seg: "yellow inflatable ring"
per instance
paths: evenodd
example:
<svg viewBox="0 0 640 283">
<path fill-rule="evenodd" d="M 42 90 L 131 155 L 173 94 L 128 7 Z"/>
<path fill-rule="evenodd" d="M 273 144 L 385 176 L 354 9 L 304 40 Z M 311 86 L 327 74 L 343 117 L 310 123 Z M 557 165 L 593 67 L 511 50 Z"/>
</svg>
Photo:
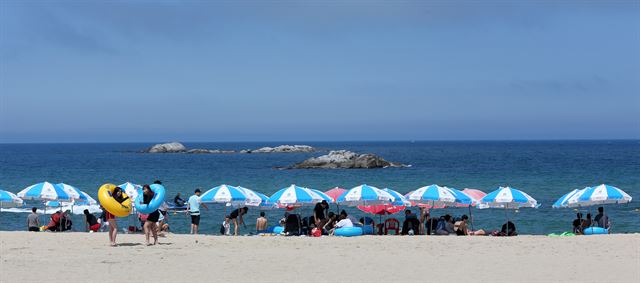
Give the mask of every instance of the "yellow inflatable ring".
<svg viewBox="0 0 640 283">
<path fill-rule="evenodd" d="M 116 187 L 114 184 L 104 184 L 99 188 L 98 193 L 98 198 L 101 206 L 110 213 L 118 217 L 125 217 L 129 215 L 131 211 L 131 200 L 123 191 L 122 195 L 127 199 L 121 203 L 118 202 L 113 198 L 112 193 Z"/>
</svg>

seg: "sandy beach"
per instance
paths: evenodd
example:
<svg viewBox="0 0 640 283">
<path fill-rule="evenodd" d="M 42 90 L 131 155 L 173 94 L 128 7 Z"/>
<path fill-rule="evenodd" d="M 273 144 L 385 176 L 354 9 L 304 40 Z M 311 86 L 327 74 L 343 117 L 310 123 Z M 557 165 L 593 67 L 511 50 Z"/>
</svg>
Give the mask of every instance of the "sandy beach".
<svg viewBox="0 0 640 283">
<path fill-rule="evenodd" d="M 200 235 L 196 236 L 171 234 L 161 239 L 159 246 L 143 246 L 143 235 L 118 235 L 119 247 L 108 247 L 107 233 L 57 233 L 0 232 L 1 244 L 1 263 L 0 281 L 5 282 L 140 282 L 144 281 L 167 282 L 183 281 L 192 282 L 269 282 L 298 281 L 378 282 L 640 282 L 640 234 L 570 237 L 522 236 L 510 238 L 482 237 L 368 236 L 352 238 L 325 237 L 319 238 L 293 237 L 229 237 Z"/>
</svg>

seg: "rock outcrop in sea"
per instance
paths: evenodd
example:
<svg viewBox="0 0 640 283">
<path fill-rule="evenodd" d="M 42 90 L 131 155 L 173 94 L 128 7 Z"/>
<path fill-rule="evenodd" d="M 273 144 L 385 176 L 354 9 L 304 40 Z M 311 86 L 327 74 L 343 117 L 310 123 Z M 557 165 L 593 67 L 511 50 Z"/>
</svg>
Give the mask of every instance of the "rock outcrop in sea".
<svg viewBox="0 0 640 283">
<path fill-rule="evenodd" d="M 313 157 L 289 167 L 287 169 L 310 169 L 314 168 L 331 169 L 343 168 L 347 169 L 360 168 L 370 169 L 371 168 L 400 167 L 406 167 L 406 165 L 387 161 L 380 157 L 372 154 L 360 154 L 345 150 L 340 150 L 336 151 L 330 151 L 327 155 L 323 155 L 318 157 Z"/>
<path fill-rule="evenodd" d="M 248 149 L 239 151 L 214 149 L 188 149 L 182 144 L 178 142 L 173 142 L 169 143 L 157 144 L 149 148 L 141 151 L 145 153 L 178 153 L 201 154 L 219 154 L 242 153 L 291 153 L 314 152 L 317 150 L 309 145 L 282 145 L 274 147 L 264 147 L 256 149 Z"/>
<path fill-rule="evenodd" d="M 242 153 L 283 153 L 306 152 L 314 152 L 317 150 L 316 149 L 310 146 L 306 145 L 279 145 L 281 146 L 271 147 L 263 147 L 258 149 L 252 150 L 244 150 L 240 152 Z"/>
<path fill-rule="evenodd" d="M 157 144 L 145 150 L 143 150 L 143 152 L 148 153 L 177 153 L 186 152 L 187 148 L 182 144 L 178 142 L 171 142 L 169 143 Z"/>
</svg>

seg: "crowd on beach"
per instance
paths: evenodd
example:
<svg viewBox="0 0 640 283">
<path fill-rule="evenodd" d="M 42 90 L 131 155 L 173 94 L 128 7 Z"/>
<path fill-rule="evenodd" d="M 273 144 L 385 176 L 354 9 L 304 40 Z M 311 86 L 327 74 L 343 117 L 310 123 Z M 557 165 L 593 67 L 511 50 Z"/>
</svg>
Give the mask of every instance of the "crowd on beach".
<svg viewBox="0 0 640 283">
<path fill-rule="evenodd" d="M 514 223 L 509 220 L 498 229 L 492 230 L 474 229 L 467 214 L 456 217 L 449 215 L 433 216 L 423 207 L 419 207 L 417 213 L 410 209 L 405 209 L 403 223 L 392 217 L 379 224 L 369 217 L 356 218 L 345 211 L 330 211 L 329 203 L 324 200 L 315 204 L 312 214 L 307 216 L 287 210 L 281 219 L 276 221 L 277 225 L 269 226 L 269 221 L 262 210 L 255 222 L 255 230 L 249 234 L 258 235 L 280 234 L 286 236 L 311 236 L 334 235 L 337 229 L 343 228 L 360 227 L 367 235 L 427 235 L 490 236 L 515 236 L 519 234 Z M 128 232 L 142 232 L 145 236 L 145 245 L 154 245 L 158 243 L 158 238 L 171 230 L 168 221 L 169 216 L 167 203 L 163 202 L 158 208 L 147 214 L 137 212 L 137 218 L 141 227 L 130 226 Z M 61 232 L 71 230 L 73 223 L 69 215 L 70 211 L 57 211 L 50 216 L 50 222 L 42 227 L 35 206 L 27 217 L 27 230 L 32 231 L 44 231 Z M 84 230 L 88 232 L 108 231 L 110 244 L 115 247 L 118 228 L 117 218 L 106 209 L 102 209 L 102 214 L 97 217 L 84 209 Z M 199 234 L 201 209 L 209 209 L 201 200 L 201 191 L 197 189 L 185 202 L 179 193 L 173 199 L 173 204 L 177 207 L 184 207 L 184 211 L 191 219 L 190 234 Z M 585 228 L 592 227 L 610 228 L 610 221 L 603 208 L 599 206 L 597 215 L 592 219 L 591 214 L 587 214 L 585 219 L 580 212 L 572 223 L 574 233 L 580 235 Z M 220 225 L 219 234 L 224 235 L 238 235 L 240 225 L 246 226 L 244 218 L 249 209 L 246 205 L 235 209 L 225 216 Z M 142 203 L 148 204 L 153 198 L 154 194 L 149 185 L 142 185 Z M 122 203 L 128 198 L 121 187 L 115 187 L 111 195 L 117 202 Z M 159 180 L 153 184 L 162 184 Z"/>
</svg>

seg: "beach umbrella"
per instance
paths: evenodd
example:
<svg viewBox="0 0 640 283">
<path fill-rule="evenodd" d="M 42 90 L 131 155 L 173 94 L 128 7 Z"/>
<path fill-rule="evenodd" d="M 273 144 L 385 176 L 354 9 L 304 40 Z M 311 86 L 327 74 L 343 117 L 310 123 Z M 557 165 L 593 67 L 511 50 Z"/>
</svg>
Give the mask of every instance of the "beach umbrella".
<svg viewBox="0 0 640 283">
<path fill-rule="evenodd" d="M 224 203 L 240 205 L 244 204 L 247 200 L 247 196 L 243 191 L 243 190 L 233 186 L 224 184 L 213 188 L 203 193 L 200 197 L 201 202 L 206 203 Z"/>
<path fill-rule="evenodd" d="M 581 190 L 575 189 L 559 198 L 552 206 L 552 208 L 560 208 L 569 207 L 569 203 L 568 202 L 572 197 L 578 193 L 583 191 L 585 189 Z M 586 189 L 589 187 L 585 188 Z"/>
<path fill-rule="evenodd" d="M 486 205 L 487 208 L 501 208 L 505 209 L 505 216 L 507 220 L 507 225 L 506 223 L 507 231 L 507 235 L 509 234 L 508 225 L 509 220 L 508 218 L 507 209 L 517 209 L 525 207 L 535 208 L 540 207 L 536 200 L 524 192 L 514 188 L 508 187 L 500 187 L 494 191 L 489 193 L 484 197 L 480 201 L 480 203 Z"/>
<path fill-rule="evenodd" d="M 569 200 L 570 205 L 581 206 L 586 206 L 606 204 L 612 204 L 627 203 L 631 201 L 632 197 L 628 194 L 618 188 L 606 184 L 603 184 L 593 187 L 586 188 L 579 193 L 577 193 L 571 198 Z"/>
<path fill-rule="evenodd" d="M 444 207 L 455 204 L 457 199 L 455 193 L 451 189 L 434 184 L 422 187 L 408 194 L 407 197 L 408 200 L 415 203 L 430 204 L 431 208 Z"/>
<path fill-rule="evenodd" d="M 464 206 L 464 207 L 473 205 L 476 200 L 462 191 L 453 188 L 445 187 L 446 188 L 453 194 L 455 198 L 455 202 L 456 206 Z"/>
<path fill-rule="evenodd" d="M 337 187 L 334 188 L 324 192 L 327 195 L 331 197 L 334 201 L 338 199 L 337 198 L 345 192 L 348 191 L 345 189 Z"/>
<path fill-rule="evenodd" d="M 375 187 L 364 184 L 353 188 L 347 191 L 340 195 L 336 201 L 336 203 L 352 206 L 365 205 L 382 204 L 394 202 L 395 198 L 391 194 L 385 191 Z"/>
<path fill-rule="evenodd" d="M 480 200 L 485 196 L 488 195 L 481 190 L 473 189 L 466 188 L 461 191 L 470 197 L 472 198 L 472 202 L 471 206 L 476 206 L 480 204 Z M 459 203 L 458 202 L 457 206 L 470 206 Z"/>
<path fill-rule="evenodd" d="M 252 190 L 239 186 L 235 187 L 245 194 L 246 198 L 245 202 L 242 204 L 249 206 L 260 206 L 263 201 L 262 197 L 256 192 Z"/>
<path fill-rule="evenodd" d="M 313 205 L 323 200 L 323 197 L 318 194 L 310 189 L 293 184 L 281 189 L 272 195 L 269 199 L 270 202 L 275 204 L 279 206 L 294 206 Z"/>
<path fill-rule="evenodd" d="M 389 188 L 387 188 L 381 189 L 389 194 L 394 197 L 394 199 L 390 204 L 390 205 L 397 206 L 411 206 L 411 202 L 406 199 L 405 196 L 394 190 Z"/>
<path fill-rule="evenodd" d="M 346 189 L 338 187 L 335 187 L 327 191 L 324 192 L 333 199 L 335 204 L 336 204 L 337 210 L 338 211 L 340 211 L 339 204 L 336 202 L 337 198 L 345 192 L 347 191 Z"/>
<path fill-rule="evenodd" d="M 141 194 L 142 188 L 142 186 L 129 182 L 127 182 L 122 184 L 118 185 L 132 201 L 136 199 L 139 194 Z M 132 212 L 133 214 L 133 209 Z"/>
<path fill-rule="evenodd" d="M 477 206 L 479 208 L 485 208 L 484 205 L 480 204 L 480 200 L 485 196 L 488 195 L 481 190 L 473 189 L 466 188 L 461 191 L 472 198 L 472 202 L 469 206 L 469 204 L 456 203 L 456 206 L 463 207 L 468 207 L 469 211 L 469 216 L 471 220 L 471 226 L 472 230 L 476 230 L 474 228 L 474 219 L 472 215 L 472 211 L 471 207 L 473 206 Z"/>
<path fill-rule="evenodd" d="M 334 199 L 328 195 L 321 191 L 314 189 L 309 189 L 313 192 L 319 195 L 322 199 L 323 200 L 329 203 L 333 203 L 334 201 Z"/>
<path fill-rule="evenodd" d="M 264 194 L 258 192 L 254 192 L 261 198 L 261 202 L 259 206 L 261 208 L 274 208 L 275 206 L 269 199 L 269 197 Z"/>
<path fill-rule="evenodd" d="M 24 189 L 17 194 L 17 196 L 25 200 L 58 200 L 69 201 L 73 200 L 73 196 L 69 195 L 63 188 L 57 185 L 53 184 L 49 182 L 42 182 L 30 186 Z"/>
<path fill-rule="evenodd" d="M 3 190 L 0 190 L 0 207 L 9 207 L 22 206 L 24 202 L 15 194 L 11 192 Z"/>
</svg>

